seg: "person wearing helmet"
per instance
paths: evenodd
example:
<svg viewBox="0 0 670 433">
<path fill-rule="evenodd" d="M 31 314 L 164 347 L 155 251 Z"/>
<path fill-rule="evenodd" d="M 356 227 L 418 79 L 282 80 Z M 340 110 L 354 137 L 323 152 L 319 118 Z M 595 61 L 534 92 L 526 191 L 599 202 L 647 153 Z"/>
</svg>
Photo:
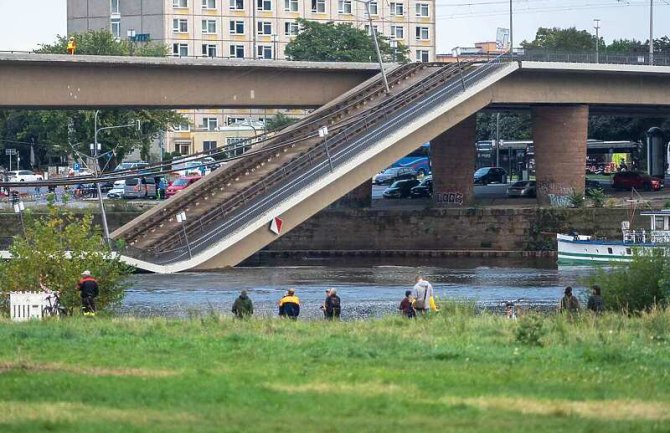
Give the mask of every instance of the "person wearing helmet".
<svg viewBox="0 0 670 433">
<path fill-rule="evenodd" d="M 82 304 L 82 309 L 85 316 L 95 316 L 96 312 L 95 299 L 99 293 L 98 285 L 96 279 L 91 276 L 91 272 L 87 270 L 81 273 L 82 277 L 77 284 L 77 288 L 80 293 Z"/>
</svg>

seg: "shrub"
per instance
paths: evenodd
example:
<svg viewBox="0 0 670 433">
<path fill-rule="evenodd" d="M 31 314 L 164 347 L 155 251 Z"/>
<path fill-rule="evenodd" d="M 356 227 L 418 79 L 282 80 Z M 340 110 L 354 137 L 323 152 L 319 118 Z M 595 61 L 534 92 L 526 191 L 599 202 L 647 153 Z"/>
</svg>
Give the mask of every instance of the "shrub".
<svg viewBox="0 0 670 433">
<path fill-rule="evenodd" d="M 527 315 L 520 319 L 515 333 L 516 341 L 529 346 L 542 346 L 542 342 L 541 339 L 548 333 L 544 326 L 544 322 L 543 318 L 537 315 Z"/>
<path fill-rule="evenodd" d="M 40 218 L 33 218 L 29 209 L 25 213 L 25 236 L 15 236 L 9 250 L 13 259 L 0 262 L 0 277 L 3 282 L 0 292 L 6 295 L 11 291 L 40 291 L 40 276 L 44 279 L 45 285 L 51 289 L 60 291 L 63 304 L 72 312 L 77 311 L 80 304 L 79 295 L 76 286 L 82 271 L 89 270 L 98 281 L 100 293 L 96 301 L 98 309 L 102 310 L 115 306 L 122 300 L 124 293 L 124 282 L 131 269 L 120 261 L 119 257 L 114 255 L 111 250 L 104 242 L 99 227 L 93 225 L 93 216 L 89 213 L 78 219 L 72 213 L 50 203 L 48 207 L 48 215 Z M 0 296 L 5 305 L 1 305 L 6 311 L 8 296 Z"/>
<path fill-rule="evenodd" d="M 604 207 L 605 202 L 607 198 L 604 192 L 601 188 L 592 189 L 588 190 L 586 194 L 588 198 L 592 203 L 594 207 L 599 208 Z"/>
<path fill-rule="evenodd" d="M 570 205 L 575 208 L 581 208 L 583 207 L 585 203 L 585 199 L 583 193 L 580 191 L 574 190 L 569 194 L 568 198 Z"/>
<path fill-rule="evenodd" d="M 604 269 L 598 269 L 595 275 L 586 280 L 590 285 L 597 284 L 602 288 L 602 294 L 606 309 L 618 311 L 625 311 L 636 312 L 649 310 L 655 306 L 666 306 L 669 298 L 670 288 L 670 249 L 655 248 L 650 250 L 633 249 L 633 262 L 613 264 L 614 268 Z"/>
</svg>

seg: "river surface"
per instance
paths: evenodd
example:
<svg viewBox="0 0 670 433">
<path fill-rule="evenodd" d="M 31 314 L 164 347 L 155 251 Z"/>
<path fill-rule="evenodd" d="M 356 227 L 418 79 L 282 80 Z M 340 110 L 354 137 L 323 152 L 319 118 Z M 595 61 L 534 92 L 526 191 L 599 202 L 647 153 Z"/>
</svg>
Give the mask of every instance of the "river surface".
<svg viewBox="0 0 670 433">
<path fill-rule="evenodd" d="M 361 319 L 381 316 L 395 311 L 406 290 L 412 287 L 416 275 L 421 274 L 432 283 L 438 299 L 467 300 L 485 308 L 498 306 L 501 301 L 523 298 L 526 305 L 546 309 L 556 307 L 566 285 L 574 286 L 578 295 L 583 278 L 594 272 L 590 267 L 557 267 L 553 260 L 446 259 L 422 261 L 411 265 L 400 263 L 379 264 L 368 260 L 316 260 L 311 265 L 291 266 L 277 262 L 271 266 L 239 267 L 219 272 L 205 273 L 184 273 L 173 275 L 137 274 L 132 277 L 120 313 L 135 316 L 187 317 L 212 312 L 229 314 L 233 302 L 243 288 L 247 290 L 254 303 L 256 314 L 263 316 L 276 315 L 276 304 L 288 288 L 294 287 L 302 305 L 301 318 L 322 318 L 319 308 L 323 301 L 325 288 L 336 287 L 343 306 L 342 315 L 344 319 Z"/>
</svg>

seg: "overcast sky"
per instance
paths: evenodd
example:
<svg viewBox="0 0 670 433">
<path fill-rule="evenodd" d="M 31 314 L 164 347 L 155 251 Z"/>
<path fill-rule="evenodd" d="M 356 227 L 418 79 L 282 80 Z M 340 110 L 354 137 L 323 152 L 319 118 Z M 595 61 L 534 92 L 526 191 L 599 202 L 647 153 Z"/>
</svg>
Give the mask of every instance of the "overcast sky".
<svg viewBox="0 0 670 433">
<path fill-rule="evenodd" d="M 649 34 L 649 0 L 514 0 L 514 45 L 525 39 L 533 39 L 537 27 L 575 27 L 593 32 L 593 18 L 600 18 L 600 34 L 608 41 L 621 38 L 647 39 Z M 507 28 L 509 21 L 509 0 L 437 0 L 437 52 L 448 52 L 455 46 L 471 46 L 478 41 L 495 40 L 497 27 Z M 0 50 L 29 50 L 37 48 L 39 44 L 53 42 L 57 34 L 66 34 L 66 0 L 0 0 L 0 17 L 2 21 L 0 28 Z M 654 0 L 655 38 L 670 33 L 670 0 Z"/>
</svg>

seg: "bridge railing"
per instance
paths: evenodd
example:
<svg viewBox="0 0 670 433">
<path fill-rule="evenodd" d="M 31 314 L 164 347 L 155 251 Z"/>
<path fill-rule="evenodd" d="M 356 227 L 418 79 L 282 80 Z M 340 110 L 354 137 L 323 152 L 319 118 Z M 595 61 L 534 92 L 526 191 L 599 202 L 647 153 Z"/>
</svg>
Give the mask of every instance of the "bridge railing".
<svg viewBox="0 0 670 433">
<path fill-rule="evenodd" d="M 366 116 L 348 129 L 351 133 L 346 130 L 340 133 L 338 139 L 334 137 L 324 142 L 287 164 L 281 169 L 271 174 L 272 179 L 265 179 L 257 184 L 262 189 L 264 182 L 271 183 L 275 188 L 264 190 L 265 194 L 259 194 L 247 201 L 241 196 L 242 202 L 233 210 L 222 208 L 218 219 L 205 223 L 200 219 L 202 235 L 188 243 L 191 251 L 198 252 L 250 224 L 264 215 L 268 216 L 279 204 L 326 175 L 337 167 L 341 166 L 385 136 L 438 105 L 464 92 L 500 68 L 503 58 L 497 58 L 468 71 L 454 71 L 447 81 L 442 85 L 416 97 L 412 104 L 405 104 L 400 108 L 385 110 L 378 114 L 372 119 Z M 189 249 L 184 238 L 183 246 L 168 251 L 154 252 L 129 247 L 125 253 L 136 258 L 159 264 L 166 264 L 188 259 Z M 424 82 L 416 87 L 428 85 Z"/>
</svg>

